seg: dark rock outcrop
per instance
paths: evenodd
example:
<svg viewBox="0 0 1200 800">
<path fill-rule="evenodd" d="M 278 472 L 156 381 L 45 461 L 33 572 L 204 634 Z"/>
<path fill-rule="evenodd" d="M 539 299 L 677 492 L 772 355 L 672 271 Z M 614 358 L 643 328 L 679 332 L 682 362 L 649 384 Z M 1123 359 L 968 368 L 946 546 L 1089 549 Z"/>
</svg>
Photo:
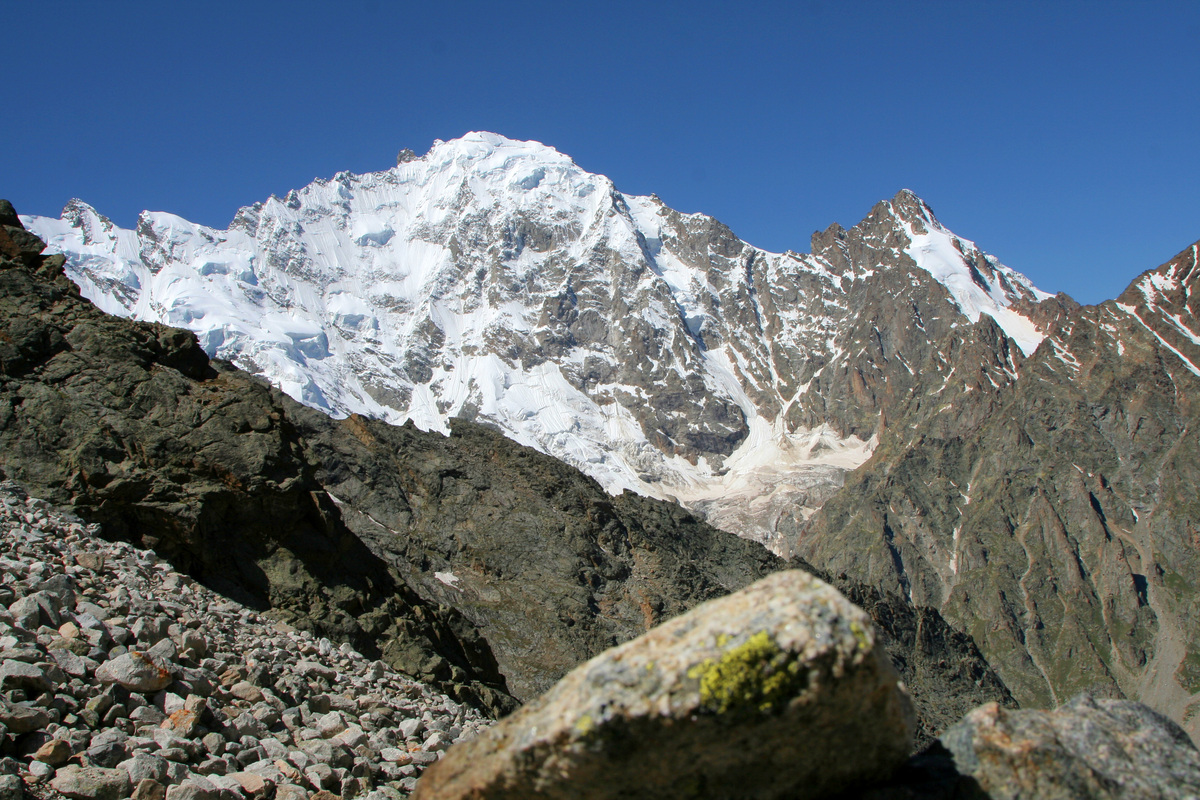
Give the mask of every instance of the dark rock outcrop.
<svg viewBox="0 0 1200 800">
<path fill-rule="evenodd" d="M 492 430 L 459 420 L 448 438 L 353 416 L 334 426 L 320 412 L 297 408 L 293 413 L 317 469 L 316 476 L 340 505 L 345 523 L 427 599 L 459 610 L 487 638 L 514 695 L 526 701 L 545 691 L 575 665 L 705 600 L 733 592 L 784 564 L 760 546 L 709 527 L 678 506 L 627 494 L 611 498 L 596 482 L 556 460 L 519 445 Z"/>
<path fill-rule="evenodd" d="M 460 697 L 501 712 L 514 706 L 485 641 L 457 612 L 423 601 L 349 530 L 316 477 L 290 416 L 297 404 L 264 383 L 222 362 L 210 362 L 191 333 L 161 325 L 138 323 L 105 315 L 84 299 L 63 273 L 61 256 L 39 256 L 44 244 L 10 224 L 0 229 L 0 470 L 44 497 L 102 525 L 105 535 L 152 547 L 178 567 L 229 596 L 259 608 L 272 608 L 279 617 L 377 656 L 388 642 L 404 642 L 403 652 L 391 653 L 394 665 L 411 674 L 441 680 Z M 458 668 L 450 674 L 427 674 L 422 664 L 441 658 Z"/>
</svg>

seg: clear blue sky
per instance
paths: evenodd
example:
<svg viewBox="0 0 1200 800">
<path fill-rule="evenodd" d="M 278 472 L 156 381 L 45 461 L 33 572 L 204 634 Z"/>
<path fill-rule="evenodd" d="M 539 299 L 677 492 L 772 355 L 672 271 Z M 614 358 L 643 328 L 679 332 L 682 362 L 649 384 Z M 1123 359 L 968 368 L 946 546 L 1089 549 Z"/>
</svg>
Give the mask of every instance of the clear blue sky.
<svg viewBox="0 0 1200 800">
<path fill-rule="evenodd" d="M 1092 303 L 1114 296 L 1140 271 L 1156 266 L 1200 237 L 1200 2 L 971 2 L 538 2 L 222 2 L 13 2 L 4 4 L 1 59 L 7 87 L 0 133 L 0 192 L 22 212 L 57 216 L 66 199 L 79 196 L 125 227 L 144 209 L 168 211 L 223 228 L 239 207 L 338 172 L 387 169 L 401 146 L 423 153 L 433 141 L 480 129 L 550 144 L 629 193 L 656 193 L 675 209 L 711 213 L 758 247 L 808 251 L 810 233 L 833 222 L 854 225 L 874 203 L 907 186 L 926 199 L 946 225 L 1031 277 L 1039 287 Z"/>
</svg>

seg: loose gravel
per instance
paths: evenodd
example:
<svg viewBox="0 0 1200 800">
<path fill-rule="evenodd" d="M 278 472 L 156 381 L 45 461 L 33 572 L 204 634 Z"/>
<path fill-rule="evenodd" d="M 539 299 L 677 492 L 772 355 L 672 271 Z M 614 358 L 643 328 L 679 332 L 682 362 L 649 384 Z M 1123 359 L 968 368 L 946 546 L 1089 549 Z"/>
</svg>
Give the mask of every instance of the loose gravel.
<svg viewBox="0 0 1200 800">
<path fill-rule="evenodd" d="M 328 800 L 359 797 L 380 800 L 408 796 L 425 766 L 437 761 L 449 744 L 472 736 L 490 724 L 480 713 L 355 652 L 348 644 L 334 645 L 209 591 L 150 552 L 99 538 L 99 529 L 27 495 L 18 485 L 5 481 L 0 490 L 0 799 L 67 797 L 82 800 L 271 800 Z"/>
</svg>

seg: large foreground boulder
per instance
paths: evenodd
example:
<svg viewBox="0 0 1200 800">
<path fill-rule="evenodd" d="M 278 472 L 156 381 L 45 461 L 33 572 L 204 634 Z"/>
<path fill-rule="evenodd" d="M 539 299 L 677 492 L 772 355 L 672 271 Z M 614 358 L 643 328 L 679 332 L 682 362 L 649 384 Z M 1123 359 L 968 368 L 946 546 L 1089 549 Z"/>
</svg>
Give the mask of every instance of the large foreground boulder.
<svg viewBox="0 0 1200 800">
<path fill-rule="evenodd" d="M 908 756 L 914 724 L 911 703 L 886 656 L 877 646 L 871 620 L 831 587 L 804 572 L 790 571 L 774 574 L 733 595 L 704 604 L 626 644 L 610 650 L 574 670 L 546 694 L 475 739 L 457 745 L 421 779 L 415 797 L 426 800 L 562 798 L 576 800 L 641 796 L 663 800 L 688 797 L 811 798 L 886 777 Z"/>
</svg>

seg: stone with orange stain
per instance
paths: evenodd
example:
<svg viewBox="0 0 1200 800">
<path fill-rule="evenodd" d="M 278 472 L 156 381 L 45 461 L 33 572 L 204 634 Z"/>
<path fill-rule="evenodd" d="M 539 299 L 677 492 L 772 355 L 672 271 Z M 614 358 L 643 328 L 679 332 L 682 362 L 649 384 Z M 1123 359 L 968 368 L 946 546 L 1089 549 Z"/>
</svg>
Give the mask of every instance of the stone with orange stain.
<svg viewBox="0 0 1200 800">
<path fill-rule="evenodd" d="M 141 693 L 157 692 L 169 686 L 174 678 L 173 672 L 166 663 L 158 661 L 139 651 L 132 650 L 106 662 L 96 670 L 96 677 L 103 683 L 116 683 L 129 690 Z"/>
</svg>

